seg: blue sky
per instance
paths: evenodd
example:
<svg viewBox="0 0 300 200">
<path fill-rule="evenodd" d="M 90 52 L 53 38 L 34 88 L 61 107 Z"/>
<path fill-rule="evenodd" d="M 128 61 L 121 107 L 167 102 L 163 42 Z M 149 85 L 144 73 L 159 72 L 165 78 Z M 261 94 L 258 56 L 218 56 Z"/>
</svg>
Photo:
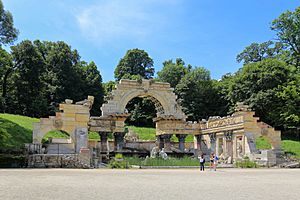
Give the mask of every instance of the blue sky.
<svg viewBox="0 0 300 200">
<path fill-rule="evenodd" d="M 52 41 L 62 40 L 78 50 L 83 60 L 95 62 L 102 75 L 104 82 L 114 79 L 114 69 L 119 61 L 125 54 L 128 49 L 137 48 L 144 49 L 153 59 L 156 72 L 161 70 L 163 61 L 180 57 L 188 64 L 195 66 L 202 66 L 210 70 L 212 78 L 218 79 L 227 72 L 234 72 L 242 66 L 235 59 L 237 54 L 242 51 L 245 47 L 253 42 L 262 42 L 275 38 L 275 33 L 269 29 L 271 21 L 287 10 L 293 10 L 300 5 L 300 0 L 164 0 L 2 0 L 6 9 L 12 12 L 16 27 L 21 31 L 17 43 L 25 39 L 35 40 L 36 39 Z"/>
</svg>

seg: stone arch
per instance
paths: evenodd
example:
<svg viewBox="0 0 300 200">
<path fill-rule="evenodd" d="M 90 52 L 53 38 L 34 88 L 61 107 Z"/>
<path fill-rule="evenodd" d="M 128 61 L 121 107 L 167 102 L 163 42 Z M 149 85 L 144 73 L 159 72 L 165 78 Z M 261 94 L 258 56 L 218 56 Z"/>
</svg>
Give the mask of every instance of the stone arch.
<svg viewBox="0 0 300 200">
<path fill-rule="evenodd" d="M 125 108 L 129 101 L 136 97 L 146 97 L 151 99 L 151 101 L 155 103 L 155 106 L 157 110 L 157 114 L 160 115 L 164 115 L 164 114 L 169 112 L 170 108 L 169 109 L 169 105 L 166 104 L 166 99 L 158 95 L 154 92 L 150 92 L 145 93 L 142 91 L 137 90 L 139 91 L 131 91 L 127 93 L 123 96 L 122 95 L 121 100 L 119 104 L 119 108 L 117 108 L 121 111 L 125 111 Z"/>
<path fill-rule="evenodd" d="M 170 87 L 170 83 L 155 82 L 151 80 L 147 80 L 143 79 L 141 82 L 136 80 L 122 80 L 117 84 L 116 89 L 112 91 L 110 95 L 107 103 L 102 105 L 101 109 L 102 111 L 102 116 L 108 116 L 118 114 L 125 114 L 125 108 L 128 102 L 132 99 L 136 97 L 148 97 L 155 101 L 157 108 L 162 110 L 158 112 L 159 116 L 171 116 L 177 119 L 181 119 L 185 120 L 186 118 L 185 114 L 182 111 L 180 106 L 178 105 L 176 100 L 177 98 L 173 91 L 174 89 Z"/>
<path fill-rule="evenodd" d="M 56 124 L 55 120 L 49 119 L 44 119 L 40 121 L 42 122 L 34 123 L 33 136 L 33 143 L 39 143 L 39 145 L 42 141 L 42 139 L 48 132 L 53 131 L 62 131 L 66 133 L 70 136 L 71 141 L 75 141 L 74 130 L 75 132 L 75 127 L 70 129 L 67 127 L 62 126 L 60 127 L 56 127 L 55 124 Z"/>
</svg>

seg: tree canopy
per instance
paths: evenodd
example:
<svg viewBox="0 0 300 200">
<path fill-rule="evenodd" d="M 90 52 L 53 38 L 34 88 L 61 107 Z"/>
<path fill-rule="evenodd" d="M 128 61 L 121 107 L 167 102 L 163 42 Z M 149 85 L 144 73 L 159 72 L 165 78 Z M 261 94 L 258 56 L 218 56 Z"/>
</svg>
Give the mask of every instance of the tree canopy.
<svg viewBox="0 0 300 200">
<path fill-rule="evenodd" d="M 18 31 L 14 26 L 13 17 L 11 13 L 9 11 L 5 10 L 4 11 L 4 7 L 2 1 L 0 0 L 0 47 L 2 44 L 7 45 L 5 44 L 10 44 L 16 40 L 18 35 Z"/>
<path fill-rule="evenodd" d="M 125 55 L 119 62 L 115 70 L 114 74 L 117 81 L 122 79 L 139 79 L 143 78 L 145 79 L 149 79 L 153 77 L 154 73 L 153 61 L 146 51 L 142 50 L 135 48 L 137 49 L 131 49 L 127 51 Z"/>
<path fill-rule="evenodd" d="M 189 71 L 191 67 L 190 65 L 187 67 L 184 62 L 181 58 L 177 58 L 175 63 L 174 64 L 172 60 L 168 60 L 164 62 L 163 63 L 163 69 L 157 73 L 159 81 L 168 82 L 172 88 L 175 88 L 176 86 L 180 81 Z"/>
</svg>

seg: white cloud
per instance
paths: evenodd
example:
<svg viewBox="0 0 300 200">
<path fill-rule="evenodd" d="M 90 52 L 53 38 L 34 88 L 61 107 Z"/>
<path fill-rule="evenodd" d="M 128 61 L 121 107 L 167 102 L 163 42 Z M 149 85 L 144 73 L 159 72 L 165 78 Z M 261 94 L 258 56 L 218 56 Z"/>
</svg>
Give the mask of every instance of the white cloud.
<svg viewBox="0 0 300 200">
<path fill-rule="evenodd" d="M 131 0 L 127 1 L 121 0 L 110 0 L 108 1 L 102 1 L 82 9 L 76 16 L 77 22 L 82 33 L 87 37 L 100 44 L 108 42 L 108 43 L 120 40 L 145 40 L 153 34 L 159 34 L 159 31 L 165 28 L 170 21 L 170 13 L 170 8 L 177 7 L 180 0 L 175 1 L 175 0 L 166 1 L 150 0 L 138 1 Z"/>
</svg>

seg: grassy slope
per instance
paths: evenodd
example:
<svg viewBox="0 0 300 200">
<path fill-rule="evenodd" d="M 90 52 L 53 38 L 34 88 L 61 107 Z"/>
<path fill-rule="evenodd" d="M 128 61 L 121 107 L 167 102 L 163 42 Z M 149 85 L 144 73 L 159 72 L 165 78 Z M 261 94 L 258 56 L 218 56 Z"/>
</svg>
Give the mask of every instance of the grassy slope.
<svg viewBox="0 0 300 200">
<path fill-rule="evenodd" d="M 0 114 L 0 148 L 17 148 L 22 147 L 24 143 L 28 143 L 32 142 L 32 135 L 33 123 L 40 121 L 37 119 L 24 116 L 8 114 Z"/>
<path fill-rule="evenodd" d="M 282 147 L 285 152 L 292 155 L 293 156 L 299 159 L 300 159 L 300 141 L 287 140 L 283 140 L 282 143 Z"/>
</svg>

